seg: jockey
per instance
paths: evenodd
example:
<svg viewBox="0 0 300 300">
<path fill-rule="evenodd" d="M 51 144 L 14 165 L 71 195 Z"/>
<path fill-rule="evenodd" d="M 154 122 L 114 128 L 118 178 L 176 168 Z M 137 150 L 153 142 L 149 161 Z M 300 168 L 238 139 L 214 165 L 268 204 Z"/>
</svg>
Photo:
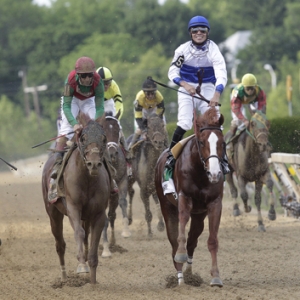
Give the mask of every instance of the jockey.
<svg viewBox="0 0 300 300">
<path fill-rule="evenodd" d="M 157 89 L 157 84 L 153 81 L 151 76 L 148 76 L 144 82 L 142 86 L 142 90 L 137 93 L 136 98 L 134 102 L 134 108 L 135 120 L 137 124 L 137 128 L 131 141 L 129 145 L 129 149 L 131 149 L 133 145 L 137 142 L 141 135 L 147 128 L 146 120 L 147 116 L 154 112 L 158 115 L 162 116 L 165 125 L 166 123 L 164 113 L 165 109 L 164 104 L 164 100 L 162 95 Z"/>
<path fill-rule="evenodd" d="M 193 124 L 193 111 L 194 107 L 203 114 L 211 107 L 218 109 L 219 98 L 225 87 L 227 82 L 227 72 L 224 58 L 218 47 L 213 41 L 209 39 L 210 26 L 208 20 L 202 16 L 196 16 L 191 18 L 188 24 L 188 30 L 191 40 L 181 45 L 176 49 L 168 74 L 169 79 L 179 86 L 179 91 L 183 93 L 178 93 L 178 122 L 170 146 L 164 172 L 163 185 L 164 194 L 171 193 L 175 193 L 175 189 L 172 177 L 175 160 L 171 151 L 172 147 L 183 138 L 185 132 L 191 129 Z M 201 87 L 201 93 L 205 98 L 210 100 L 210 104 L 192 97 L 197 93 L 200 94 L 199 87 L 200 81 L 202 81 Z M 222 164 L 223 173 L 225 174 L 229 172 L 225 149 Z M 198 74 L 199 70 L 203 72 L 203 77 L 199 79 Z"/>
<path fill-rule="evenodd" d="M 63 95 L 61 99 L 61 117 L 62 115 L 61 125 L 59 131 L 59 136 L 64 135 L 56 140 L 55 152 L 56 160 L 51 173 L 50 178 L 54 180 L 50 181 L 50 186 L 48 194 L 48 198 L 50 202 L 54 201 L 57 197 L 57 182 L 52 182 L 55 181 L 59 172 L 65 150 L 67 140 L 73 137 L 75 133 L 67 134 L 72 131 L 80 133 L 82 126 L 78 124 L 76 118 L 80 111 L 88 115 L 92 119 L 96 119 L 104 114 L 104 90 L 103 81 L 97 72 L 95 72 L 95 65 L 93 60 L 88 57 L 81 57 L 76 61 L 75 68 L 68 75 L 65 81 L 65 85 Z M 111 180 L 111 192 L 114 193 L 118 191 L 114 180 Z M 113 170 L 110 169 L 110 161 L 106 158 L 108 162 L 110 177 L 112 179 Z"/>
<path fill-rule="evenodd" d="M 120 89 L 118 85 L 114 79 L 112 73 L 110 69 L 106 67 L 98 67 L 97 72 L 103 80 L 104 84 L 104 108 L 105 112 L 112 112 L 113 115 L 115 115 L 120 111 L 119 121 L 123 114 L 123 102 L 121 93 Z M 124 152 L 127 163 L 128 171 L 128 175 L 131 176 L 131 155 L 128 149 L 124 134 L 120 124 L 120 144 Z"/>
<path fill-rule="evenodd" d="M 227 135 L 227 141 L 228 143 L 226 148 L 228 157 L 231 161 L 233 153 L 233 144 L 230 140 L 236 135 L 237 129 L 242 130 L 248 126 L 249 122 L 247 118 L 245 109 L 245 105 L 254 104 L 255 108 L 261 111 L 265 114 L 266 112 L 266 95 L 264 91 L 257 84 L 257 80 L 255 76 L 250 73 L 246 73 L 242 78 L 242 82 L 235 87 L 232 91 L 231 96 L 231 109 L 232 119 L 230 129 Z"/>
</svg>

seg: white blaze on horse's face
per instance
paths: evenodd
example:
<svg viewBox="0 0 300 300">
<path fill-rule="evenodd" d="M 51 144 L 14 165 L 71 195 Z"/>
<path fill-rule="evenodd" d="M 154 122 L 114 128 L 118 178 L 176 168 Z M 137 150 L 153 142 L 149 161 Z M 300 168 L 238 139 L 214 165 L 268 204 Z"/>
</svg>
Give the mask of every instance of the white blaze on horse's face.
<svg viewBox="0 0 300 300">
<path fill-rule="evenodd" d="M 220 177 L 221 171 L 218 157 L 217 148 L 218 136 L 213 132 L 209 135 L 208 141 L 210 145 L 210 156 L 213 156 L 209 158 L 209 169 L 207 170 L 209 173 L 209 180 L 212 182 L 218 182 Z"/>
</svg>

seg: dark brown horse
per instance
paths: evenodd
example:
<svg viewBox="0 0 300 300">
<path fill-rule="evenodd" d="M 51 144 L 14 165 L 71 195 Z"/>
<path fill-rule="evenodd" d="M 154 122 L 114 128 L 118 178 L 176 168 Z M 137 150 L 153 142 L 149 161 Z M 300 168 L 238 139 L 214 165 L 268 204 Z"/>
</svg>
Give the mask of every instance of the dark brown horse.
<svg viewBox="0 0 300 300">
<path fill-rule="evenodd" d="M 261 212 L 261 193 L 264 182 L 266 183 L 270 193 L 270 208 L 268 216 L 270 220 L 276 220 L 276 213 L 274 207 L 274 197 L 272 192 L 273 182 L 271 179 L 268 161 L 269 153 L 269 149 L 268 138 L 270 123 L 265 114 L 260 111 L 256 111 L 250 108 L 252 115 L 248 128 L 237 137 L 234 143 L 233 170 L 227 176 L 227 181 L 229 185 L 232 198 L 234 202 L 233 213 L 234 216 L 239 216 L 240 212 L 237 201 L 238 192 L 233 179 L 233 173 L 235 172 L 237 178 L 238 186 L 240 190 L 240 195 L 244 204 L 244 209 L 248 214 L 251 210 L 251 206 L 248 203 L 248 195 L 246 187 L 248 182 L 255 182 L 255 203 L 258 213 L 258 231 L 265 231 L 265 227 L 263 223 Z"/>
<path fill-rule="evenodd" d="M 176 161 L 173 176 L 175 186 L 178 197 L 178 202 L 171 194 L 163 195 L 162 180 L 165 162 L 167 157 L 167 151 L 164 151 L 158 160 L 155 172 L 155 184 L 166 226 L 168 238 L 172 248 L 172 254 L 174 265 L 178 273 L 178 284 L 182 283 L 185 276 L 192 274 L 192 262 L 194 251 L 197 246 L 199 236 L 202 234 L 204 227 L 204 220 L 208 215 L 209 229 L 208 248 L 211 254 L 212 262 L 211 274 L 212 276 L 211 286 L 222 286 L 217 262 L 218 240 L 218 232 L 222 209 L 223 185 L 224 179 L 220 164 L 224 147 L 224 141 L 221 129 L 224 119 L 222 115 L 219 117 L 215 108 L 210 108 L 204 115 L 196 117 L 195 136 L 188 141 Z M 185 230 L 188 222 L 191 217 L 191 221 L 187 240 Z M 182 275 L 183 264 L 187 262 L 186 271 Z"/>
<path fill-rule="evenodd" d="M 132 175 L 129 179 L 128 185 L 129 201 L 128 216 L 130 225 L 132 222 L 132 203 L 135 191 L 134 192 L 133 184 L 137 181 L 140 188 L 140 196 L 143 202 L 145 209 L 145 218 L 147 222 L 148 230 L 148 236 L 152 236 L 152 231 L 151 227 L 152 215 L 150 208 L 149 197 L 152 196 L 156 204 L 159 221 L 157 227 L 159 231 L 164 231 L 164 224 L 159 205 L 159 200 L 158 200 L 154 183 L 154 172 L 156 163 L 159 156 L 167 146 L 167 135 L 164 126 L 163 119 L 155 113 L 153 113 L 147 117 L 147 129 L 146 138 L 141 140 L 137 145 L 133 147 L 133 153 L 134 157 L 132 161 Z M 130 136 L 127 141 L 129 144 L 132 137 Z"/>
<path fill-rule="evenodd" d="M 96 284 L 96 271 L 98 263 L 98 248 L 102 230 L 103 230 L 106 218 L 106 207 L 107 209 L 110 193 L 110 180 L 109 175 L 103 161 L 103 155 L 106 149 L 106 137 L 101 124 L 104 120 L 99 119 L 95 121 L 91 120 L 85 115 L 81 115 L 79 123 L 83 125 L 83 129 L 81 135 L 77 137 L 77 147 L 72 153 L 65 167 L 63 174 L 65 197 L 60 198 L 53 204 L 49 204 L 48 199 L 48 189 L 51 171 L 55 160 L 55 155 L 51 155 L 44 166 L 42 177 L 42 188 L 45 207 L 50 220 L 51 229 L 56 242 L 56 251 L 59 257 L 61 269 L 62 280 L 67 280 L 64 257 L 66 245 L 63 236 L 63 221 L 64 215 L 68 216 L 73 229 L 76 244 L 78 264 L 77 273 L 86 273 L 90 272 L 90 279 L 92 284 Z M 89 231 L 91 232 L 90 247 L 90 251 L 83 245 L 87 246 L 87 242 Z M 88 267 L 85 260 L 88 260 Z"/>
<path fill-rule="evenodd" d="M 115 179 L 119 189 L 119 193 L 111 197 L 109 204 L 108 219 L 105 226 L 103 233 L 103 248 L 102 257 L 107 257 L 111 256 L 107 235 L 108 224 L 108 220 L 111 226 L 111 233 L 110 244 L 111 246 L 115 244 L 114 224 L 116 217 L 116 211 L 118 204 L 122 210 L 123 222 L 123 229 L 121 235 L 126 238 L 132 236 L 128 226 L 129 224 L 127 213 L 127 199 L 126 199 L 128 187 L 127 165 L 125 156 L 119 142 L 120 138 L 120 134 L 121 126 L 118 119 L 120 115 L 120 110 L 114 117 L 110 112 L 106 113 L 105 123 L 104 121 L 103 126 L 107 139 L 107 150 L 109 154 L 112 164 L 116 171 L 116 175 Z"/>
</svg>

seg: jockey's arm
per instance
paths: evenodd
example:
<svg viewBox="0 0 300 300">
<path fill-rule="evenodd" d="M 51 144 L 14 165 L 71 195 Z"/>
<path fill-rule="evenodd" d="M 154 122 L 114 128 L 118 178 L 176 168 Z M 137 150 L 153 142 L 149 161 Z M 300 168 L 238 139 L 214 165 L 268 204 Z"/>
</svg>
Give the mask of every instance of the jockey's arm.
<svg viewBox="0 0 300 300">
<path fill-rule="evenodd" d="M 113 96 L 113 98 L 115 106 L 116 113 L 118 113 L 120 109 L 120 114 L 119 119 L 120 120 L 123 114 L 123 102 L 121 92 L 119 87 L 117 83 L 113 80 L 112 83 L 111 87 Z"/>
<path fill-rule="evenodd" d="M 95 89 L 95 102 L 96 114 L 95 119 L 96 119 L 104 114 L 104 87 L 103 80 L 101 79 Z"/>
<path fill-rule="evenodd" d="M 234 114 L 235 114 L 238 119 L 245 123 L 245 122 L 249 120 L 247 120 L 246 116 L 243 115 L 241 110 L 242 106 L 242 101 L 237 97 L 233 97 L 231 100 L 231 109 Z"/>
<path fill-rule="evenodd" d="M 71 109 L 71 103 L 73 98 L 74 90 L 69 84 L 68 82 L 68 78 L 67 77 L 65 84 L 63 96 L 63 103 L 62 108 L 65 115 L 70 125 L 74 126 L 75 125 L 78 123 L 76 119 L 73 115 Z"/>
<path fill-rule="evenodd" d="M 266 113 L 266 95 L 265 93 L 261 88 L 260 91 L 257 97 L 258 105 L 258 110 L 262 111 L 265 115 Z"/>
</svg>

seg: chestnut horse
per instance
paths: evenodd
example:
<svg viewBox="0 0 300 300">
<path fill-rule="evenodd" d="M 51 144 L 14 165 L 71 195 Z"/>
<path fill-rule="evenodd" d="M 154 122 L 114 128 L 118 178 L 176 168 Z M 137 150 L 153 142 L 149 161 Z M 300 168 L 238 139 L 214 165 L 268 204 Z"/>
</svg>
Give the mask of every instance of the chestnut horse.
<svg viewBox="0 0 300 300">
<path fill-rule="evenodd" d="M 173 262 L 177 272 L 178 280 L 178 284 L 183 283 L 184 277 L 192 274 L 192 263 L 194 251 L 197 246 L 199 236 L 202 234 L 204 227 L 204 220 L 208 215 L 209 229 L 208 248 L 211 254 L 212 262 L 211 274 L 212 276 L 211 286 L 223 286 L 217 263 L 218 239 L 218 232 L 222 209 L 223 188 L 224 178 L 220 165 L 224 148 L 224 139 L 221 129 L 224 119 L 222 115 L 219 115 L 215 108 L 211 108 L 202 115 L 197 117 L 194 121 L 195 136 L 188 140 L 176 162 L 173 174 L 173 178 L 178 197 L 178 202 L 171 194 L 163 195 L 162 182 L 164 167 L 167 156 L 167 151 L 163 152 L 158 160 L 155 172 L 155 183 L 157 192 L 166 226 L 168 239 L 172 247 L 172 252 Z M 187 240 L 185 230 L 190 217 L 191 221 Z M 188 262 L 184 275 L 182 272 L 184 263 Z"/>
<path fill-rule="evenodd" d="M 126 238 L 132 236 L 128 226 L 129 224 L 127 213 L 127 199 L 126 199 L 128 187 L 127 164 L 125 156 L 119 142 L 120 138 L 120 133 L 121 127 L 120 123 L 118 119 L 120 115 L 120 110 L 115 116 L 110 112 L 106 112 L 105 122 L 103 122 L 103 126 L 107 139 L 107 150 L 111 160 L 112 164 L 116 171 L 116 175 L 115 179 L 118 186 L 119 192 L 118 194 L 112 196 L 109 203 L 108 219 L 105 225 L 103 233 L 103 248 L 102 257 L 107 257 L 111 256 L 107 235 L 108 223 L 110 223 L 111 229 L 111 233 L 110 244 L 111 246 L 115 245 L 115 240 L 114 225 L 116 217 L 116 210 L 119 204 L 122 211 L 123 221 L 123 229 L 121 235 Z"/>
<path fill-rule="evenodd" d="M 132 171 L 132 175 L 129 179 L 128 185 L 129 201 L 128 216 L 130 225 L 132 222 L 132 203 L 135 191 L 132 185 L 137 181 L 140 188 L 140 196 L 145 208 L 145 217 L 148 228 L 148 237 L 152 237 L 151 221 L 152 223 L 152 216 L 149 199 L 152 194 L 152 196 L 156 205 L 159 221 L 156 228 L 160 231 L 164 231 L 164 224 L 154 183 L 154 172 L 156 163 L 158 158 L 162 152 L 167 146 L 167 134 L 164 128 L 164 123 L 162 117 L 157 115 L 156 112 L 147 116 L 147 131 L 145 139 L 141 139 L 133 148 Z M 130 143 L 132 136 L 127 139 L 127 143 Z"/>
<path fill-rule="evenodd" d="M 233 168 L 226 178 L 229 185 L 232 198 L 234 202 L 233 211 L 234 216 L 240 216 L 240 210 L 237 201 L 238 191 L 233 180 L 233 173 L 235 172 L 237 178 L 238 186 L 240 190 L 240 195 L 244 204 L 244 209 L 247 214 L 251 211 L 251 207 L 248 203 L 248 195 L 246 187 L 248 182 L 255 182 L 255 204 L 257 208 L 258 216 L 258 231 L 264 232 L 265 230 L 261 213 L 261 193 L 264 182 L 266 184 L 270 192 L 270 207 L 268 217 L 271 221 L 276 219 L 276 213 L 274 207 L 274 196 L 272 192 L 273 184 L 270 174 L 268 159 L 270 148 L 269 150 L 268 138 L 270 123 L 265 114 L 249 107 L 252 116 L 247 129 L 237 136 L 234 143 Z"/>
<path fill-rule="evenodd" d="M 60 261 L 62 280 L 67 280 L 64 257 L 66 245 L 63 235 L 63 221 L 64 215 L 68 216 L 71 225 L 74 231 L 74 235 L 76 244 L 78 262 L 77 273 L 86 273 L 90 272 L 90 279 L 92 284 L 96 284 L 96 271 L 98 263 L 98 248 L 101 235 L 106 219 L 106 210 L 110 195 L 110 178 L 103 160 L 103 156 L 106 149 L 106 137 L 101 124 L 105 118 L 100 118 L 95 121 L 84 115 L 79 116 L 79 123 L 84 127 L 80 136 L 76 136 L 77 146 L 70 156 L 64 169 L 63 174 L 65 197 L 59 198 L 56 203 L 50 204 L 48 201 L 48 189 L 51 171 L 55 160 L 55 155 L 51 154 L 44 167 L 42 177 L 42 189 L 45 206 L 48 215 L 50 219 L 51 230 L 56 242 L 56 251 Z M 85 247 L 84 252 L 84 244 L 87 244 L 89 230 L 91 231 L 90 250 Z M 88 265 L 85 263 L 88 259 Z"/>
</svg>

